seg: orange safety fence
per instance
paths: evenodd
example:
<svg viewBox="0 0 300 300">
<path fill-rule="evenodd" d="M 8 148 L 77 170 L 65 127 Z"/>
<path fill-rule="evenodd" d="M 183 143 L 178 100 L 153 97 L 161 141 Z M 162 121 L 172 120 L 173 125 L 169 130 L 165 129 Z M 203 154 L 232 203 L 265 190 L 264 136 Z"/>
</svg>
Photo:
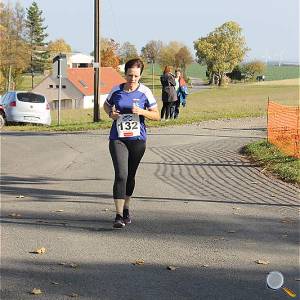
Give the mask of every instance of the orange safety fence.
<svg viewBox="0 0 300 300">
<path fill-rule="evenodd" d="M 282 152 L 288 155 L 293 157 L 300 158 L 300 148 L 299 150 L 300 142 L 300 114 L 299 107 L 282 105 L 268 100 L 268 107 L 267 111 L 268 119 L 267 126 L 268 138 L 268 142 L 273 144 L 277 146 Z"/>
</svg>

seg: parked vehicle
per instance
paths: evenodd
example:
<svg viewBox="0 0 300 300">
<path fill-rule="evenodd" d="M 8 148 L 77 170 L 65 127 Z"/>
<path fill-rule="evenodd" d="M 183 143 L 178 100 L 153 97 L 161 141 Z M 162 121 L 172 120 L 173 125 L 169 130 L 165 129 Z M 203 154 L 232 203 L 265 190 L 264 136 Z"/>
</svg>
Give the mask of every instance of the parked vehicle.
<svg viewBox="0 0 300 300">
<path fill-rule="evenodd" d="M 2 105 L 4 110 L 6 123 L 7 122 L 35 123 L 38 124 L 50 125 L 51 123 L 50 107 L 44 95 L 23 91 L 9 91 L 2 96 Z"/>
<path fill-rule="evenodd" d="M 5 114 L 1 101 L 1 95 L 0 97 L 0 130 L 5 124 Z"/>
</svg>

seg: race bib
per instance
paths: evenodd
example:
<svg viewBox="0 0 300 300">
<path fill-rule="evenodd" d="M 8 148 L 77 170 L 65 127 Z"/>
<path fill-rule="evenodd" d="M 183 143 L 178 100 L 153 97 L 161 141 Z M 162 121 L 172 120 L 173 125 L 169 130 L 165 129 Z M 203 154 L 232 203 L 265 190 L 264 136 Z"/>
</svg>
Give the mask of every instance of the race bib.
<svg viewBox="0 0 300 300">
<path fill-rule="evenodd" d="M 124 114 L 120 115 L 116 122 L 118 134 L 119 139 L 120 138 L 132 137 L 136 137 L 140 136 L 140 122 L 139 115 L 135 114 Z"/>
</svg>

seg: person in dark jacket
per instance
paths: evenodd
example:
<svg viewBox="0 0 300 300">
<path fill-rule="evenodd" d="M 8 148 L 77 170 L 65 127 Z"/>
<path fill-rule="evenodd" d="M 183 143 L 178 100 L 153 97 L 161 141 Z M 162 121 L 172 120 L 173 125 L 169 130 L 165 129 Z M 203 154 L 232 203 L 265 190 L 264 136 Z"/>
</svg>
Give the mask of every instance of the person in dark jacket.
<svg viewBox="0 0 300 300">
<path fill-rule="evenodd" d="M 166 66 L 164 70 L 163 74 L 160 78 L 161 83 L 162 87 L 162 98 L 163 106 L 161 110 L 161 119 L 165 118 L 166 120 L 173 117 L 174 111 L 174 105 L 177 100 L 177 96 L 175 86 L 176 86 L 175 77 L 172 73 L 172 67 L 170 66 Z"/>
</svg>

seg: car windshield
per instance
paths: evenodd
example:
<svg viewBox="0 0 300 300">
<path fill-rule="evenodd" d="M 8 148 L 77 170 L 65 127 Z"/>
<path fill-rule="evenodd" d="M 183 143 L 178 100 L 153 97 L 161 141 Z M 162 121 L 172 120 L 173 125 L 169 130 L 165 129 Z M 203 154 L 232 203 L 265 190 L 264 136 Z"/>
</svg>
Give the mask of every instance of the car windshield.
<svg viewBox="0 0 300 300">
<path fill-rule="evenodd" d="M 44 96 L 32 93 L 18 93 L 17 96 L 18 100 L 23 102 L 38 103 L 43 103 L 45 102 L 45 98 Z"/>
</svg>

